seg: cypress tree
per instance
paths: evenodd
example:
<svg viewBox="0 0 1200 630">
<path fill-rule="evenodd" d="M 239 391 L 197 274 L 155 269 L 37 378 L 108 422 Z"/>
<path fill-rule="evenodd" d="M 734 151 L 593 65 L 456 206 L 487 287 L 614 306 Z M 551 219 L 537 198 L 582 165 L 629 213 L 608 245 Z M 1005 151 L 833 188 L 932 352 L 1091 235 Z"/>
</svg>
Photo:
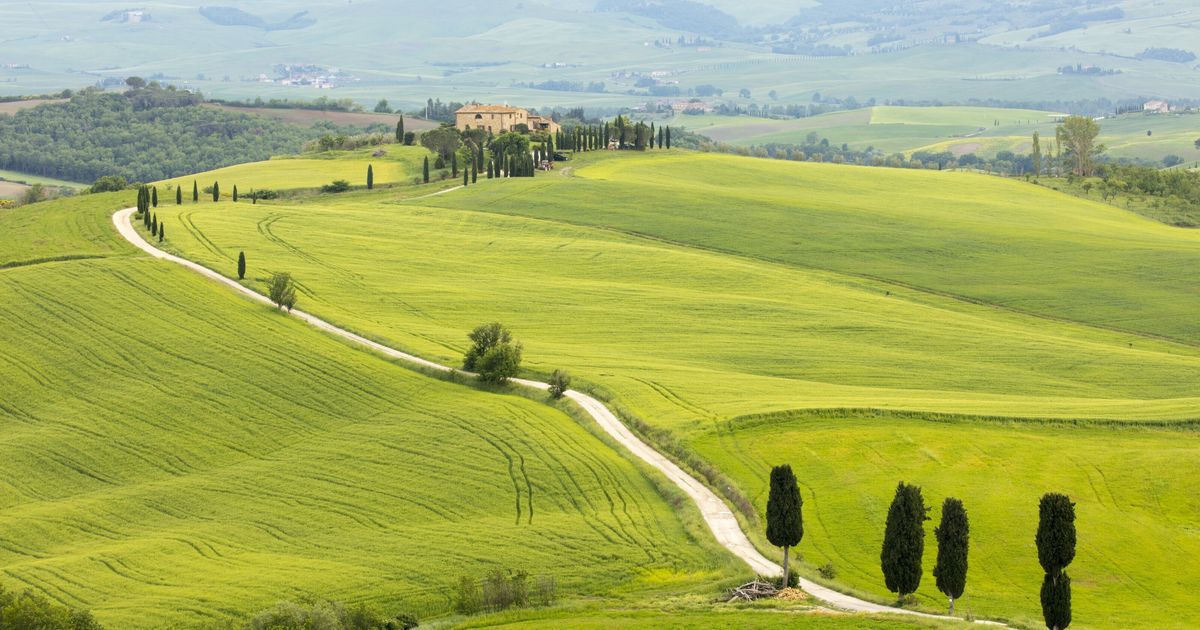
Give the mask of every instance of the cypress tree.
<svg viewBox="0 0 1200 630">
<path fill-rule="evenodd" d="M 183 188 L 180 187 L 176 188 L 177 193 L 176 198 L 177 205 L 182 205 L 182 189 Z"/>
<path fill-rule="evenodd" d="M 493 177 L 493 165 L 492 161 L 488 161 L 487 165 L 486 178 L 491 180 Z"/>
<path fill-rule="evenodd" d="M 802 502 L 795 477 L 789 465 L 785 464 L 772 469 L 770 477 L 770 488 L 766 514 L 767 520 L 766 536 L 771 544 L 783 548 L 784 586 L 791 586 L 789 563 L 789 548 L 799 544 L 803 538 Z"/>
<path fill-rule="evenodd" d="M 671 129 L 668 125 L 666 128 L 665 138 L 666 144 L 665 143 L 666 149 L 671 150 Z"/>
<path fill-rule="evenodd" d="M 369 164 L 368 166 L 366 184 L 368 190 L 372 190 L 374 183 L 373 170 L 373 166 Z"/>
<path fill-rule="evenodd" d="M 239 252 L 239 255 L 237 263 L 237 269 L 238 279 L 240 280 L 244 279 L 245 275 L 246 267 L 246 260 L 244 252 Z"/>
<path fill-rule="evenodd" d="M 156 235 L 158 230 L 158 224 L 156 215 L 154 215 L 151 220 L 151 236 Z"/>
<path fill-rule="evenodd" d="M 219 202 L 220 196 L 219 186 L 219 182 L 214 182 L 213 191 L 213 202 Z"/>
<path fill-rule="evenodd" d="M 1071 623 L 1071 603 L 1070 580 L 1064 569 L 1073 561 L 1075 554 L 1076 536 L 1074 503 L 1065 495 L 1057 493 L 1047 493 L 1041 499 L 1039 506 L 1039 524 L 1035 540 L 1038 550 L 1038 559 L 1045 572 L 1041 593 L 1041 599 L 1045 623 L 1050 630 L 1064 630 Z"/>
<path fill-rule="evenodd" d="M 473 184 L 477 182 L 477 172 L 478 172 L 474 164 L 473 163 L 471 170 L 471 183 Z"/>
<path fill-rule="evenodd" d="M 918 589 L 922 575 L 922 558 L 924 546 L 924 521 L 928 519 L 920 488 L 900 481 L 893 501 L 889 509 L 881 554 L 881 566 L 887 588 L 899 595 L 900 599 Z"/>
<path fill-rule="evenodd" d="M 650 150 L 655 148 L 655 126 L 653 122 L 651 122 L 648 136 L 649 146 Z"/>
<path fill-rule="evenodd" d="M 194 179 L 193 186 L 193 202 L 198 202 L 199 198 L 199 194 L 198 183 Z"/>
<path fill-rule="evenodd" d="M 949 598 L 949 614 L 954 615 L 954 601 L 962 596 L 965 589 L 968 564 L 969 524 L 966 512 L 961 501 L 954 498 L 946 498 L 943 503 L 940 523 L 933 531 L 938 544 L 937 562 L 933 574 L 936 579 L 937 588 Z"/>
<path fill-rule="evenodd" d="M 236 203 L 238 200 L 238 189 L 236 185 L 234 185 L 232 191 L 232 201 Z"/>
<path fill-rule="evenodd" d="M 152 200 L 152 206 L 156 209 L 158 205 L 158 201 L 157 188 L 156 186 L 151 188 Z"/>
<path fill-rule="evenodd" d="M 423 175 L 424 183 L 429 183 L 430 179 L 429 164 L 429 159 L 427 155 L 424 159 Z"/>
<path fill-rule="evenodd" d="M 257 203 L 257 194 L 256 192 L 253 188 L 251 194 L 252 201 L 252 205 L 256 205 Z"/>
<path fill-rule="evenodd" d="M 659 148 L 662 149 L 663 147 L 664 129 L 660 127 L 658 132 L 658 136 L 657 143 Z"/>
<path fill-rule="evenodd" d="M 452 154 L 451 164 L 452 172 L 452 177 L 457 177 L 458 173 L 457 151 Z"/>
<path fill-rule="evenodd" d="M 464 168 L 463 173 L 463 185 L 464 187 L 468 186 L 469 182 L 469 174 L 468 170 Z"/>
<path fill-rule="evenodd" d="M 403 114 L 400 114 L 400 117 L 397 123 L 395 132 L 396 140 L 397 144 L 403 144 L 405 135 L 404 126 L 404 119 Z"/>
<path fill-rule="evenodd" d="M 158 226 L 158 238 L 159 242 L 163 242 L 164 236 L 165 226 L 161 222 Z"/>
</svg>

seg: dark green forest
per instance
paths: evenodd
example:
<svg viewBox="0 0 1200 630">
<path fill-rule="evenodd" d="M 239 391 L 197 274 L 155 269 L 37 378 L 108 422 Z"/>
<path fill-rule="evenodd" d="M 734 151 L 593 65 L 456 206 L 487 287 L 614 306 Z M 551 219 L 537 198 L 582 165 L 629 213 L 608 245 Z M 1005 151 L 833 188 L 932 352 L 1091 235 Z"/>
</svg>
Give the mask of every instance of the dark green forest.
<svg viewBox="0 0 1200 630">
<path fill-rule="evenodd" d="M 161 88 L 153 84 L 120 94 L 87 89 L 73 96 L 69 102 L 39 106 L 10 115 L 0 115 L 0 168 L 88 184 L 105 175 L 119 175 L 132 182 L 155 181 L 241 163 L 264 160 L 274 155 L 299 152 L 305 142 L 331 130 L 326 127 L 305 128 L 258 116 L 229 112 L 206 106 L 200 94 Z"/>
</svg>

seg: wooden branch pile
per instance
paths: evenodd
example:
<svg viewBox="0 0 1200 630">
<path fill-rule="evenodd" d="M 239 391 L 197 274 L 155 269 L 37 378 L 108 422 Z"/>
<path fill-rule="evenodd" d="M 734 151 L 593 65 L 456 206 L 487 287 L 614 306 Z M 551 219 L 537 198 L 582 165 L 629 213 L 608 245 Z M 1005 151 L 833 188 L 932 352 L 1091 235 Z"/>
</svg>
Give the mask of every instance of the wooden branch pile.
<svg viewBox="0 0 1200 630">
<path fill-rule="evenodd" d="M 754 581 L 741 585 L 730 590 L 730 596 L 726 603 L 731 603 L 738 600 L 749 601 L 753 601 L 759 599 L 775 597 L 780 589 L 770 583 L 756 579 Z"/>
</svg>

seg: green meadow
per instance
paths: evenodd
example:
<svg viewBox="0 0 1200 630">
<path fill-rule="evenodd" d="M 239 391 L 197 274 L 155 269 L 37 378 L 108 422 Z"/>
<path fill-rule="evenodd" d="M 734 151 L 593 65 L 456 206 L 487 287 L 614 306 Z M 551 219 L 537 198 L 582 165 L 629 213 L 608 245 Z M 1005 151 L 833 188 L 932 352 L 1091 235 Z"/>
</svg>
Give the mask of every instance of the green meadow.
<svg viewBox="0 0 1200 630">
<path fill-rule="evenodd" d="M 556 577 L 561 596 L 643 597 L 700 588 L 739 576 L 742 569 L 712 541 L 687 502 L 673 508 L 663 482 L 641 470 L 581 423 L 541 402 L 436 380 L 336 340 L 175 265 L 137 253 L 114 232 L 109 214 L 130 201 L 132 193 L 86 196 L 0 212 L 0 451 L 0 580 L 9 588 L 31 588 L 64 605 L 89 608 L 109 628 L 197 627 L 245 617 L 282 599 L 329 598 L 431 617 L 448 612 L 457 578 L 506 567 Z"/>
<path fill-rule="evenodd" d="M 968 627 L 966 623 L 915 618 L 898 615 L 856 615 L 831 612 L 825 609 L 783 610 L 776 608 L 738 606 L 720 610 L 698 610 L 694 608 L 636 609 L 609 609 L 586 611 L 563 610 L 510 612 L 480 617 L 454 627 L 464 629 L 497 628 L 512 630 L 552 627 L 566 627 L 582 630 L 602 629 L 699 630 L 767 630 L 805 628 L 819 628 L 823 630 L 930 630 Z"/>
<path fill-rule="evenodd" d="M 220 182 L 223 196 L 231 197 L 233 185 L 239 185 L 239 194 L 249 200 L 252 189 L 264 190 L 314 189 L 337 180 L 344 180 L 356 187 L 365 187 L 368 167 L 372 167 L 375 185 L 409 184 L 422 176 L 423 160 L 430 153 L 423 147 L 390 145 L 346 151 L 312 152 L 294 156 L 281 157 L 266 161 L 233 166 L 161 182 L 166 190 L 183 187 L 185 200 L 190 202 L 194 181 L 202 188 L 212 186 L 214 182 Z M 175 197 L 160 190 L 160 202 L 173 203 Z M 373 156 L 377 151 L 383 151 L 385 155 Z M 211 194 L 205 195 L 202 191 L 201 196 L 211 199 Z"/>
<path fill-rule="evenodd" d="M 1199 235 L 1036 186 L 982 175 L 798 164 L 675 151 L 671 154 L 580 156 L 569 175 L 491 181 L 433 197 L 406 200 L 392 190 L 312 197 L 253 206 L 206 202 L 158 208 L 170 229 L 167 247 L 229 275 L 239 251 L 245 251 L 253 272 L 246 282 L 261 289 L 270 271 L 290 271 L 300 281 L 302 307 L 357 332 L 451 364 L 466 349 L 463 331 L 482 320 L 503 320 L 525 344 L 525 366 L 536 375 L 561 367 L 635 417 L 667 431 L 730 476 L 762 514 L 768 466 L 788 461 L 804 482 L 809 534 L 800 548 L 809 575 L 828 560 L 840 571 L 836 585 L 887 602 L 877 562 L 888 498 L 899 479 L 925 485 L 928 505 L 958 495 L 977 518 L 969 596 L 972 613 L 1037 625 L 1039 574 L 1033 546 L 1037 497 L 1050 490 L 1071 492 L 1081 515 L 1081 555 L 1073 569 L 1078 627 L 1161 625 L 1161 612 L 1184 628 L 1196 621 L 1176 558 L 1196 553 L 1198 540 L 1184 515 L 1195 513 L 1196 471 L 1172 463 L 1200 461 L 1195 421 L 1200 415 L 1200 334 L 1196 286 Z M 929 610 L 943 607 L 929 577 L 917 595 Z M 764 551 L 772 553 L 753 522 L 748 525 Z"/>
</svg>

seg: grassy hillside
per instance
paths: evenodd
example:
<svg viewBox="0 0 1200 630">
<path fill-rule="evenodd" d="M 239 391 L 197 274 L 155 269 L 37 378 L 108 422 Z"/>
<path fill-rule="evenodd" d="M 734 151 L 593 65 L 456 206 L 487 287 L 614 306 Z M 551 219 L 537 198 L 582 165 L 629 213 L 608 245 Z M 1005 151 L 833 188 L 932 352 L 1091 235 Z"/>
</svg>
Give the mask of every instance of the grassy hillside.
<svg viewBox="0 0 1200 630">
<path fill-rule="evenodd" d="M 310 153 L 233 166 L 161 182 L 160 204 L 166 199 L 166 205 L 174 205 L 174 195 L 163 196 L 163 191 L 183 186 L 185 202 L 191 202 L 194 181 L 203 189 L 219 181 L 223 195 L 231 197 L 233 185 L 239 186 L 239 193 L 249 199 L 252 190 L 281 190 L 318 188 L 335 180 L 346 180 L 356 187 L 365 187 L 368 167 L 373 168 L 374 180 L 377 185 L 409 183 L 422 175 L 423 159 L 431 153 L 422 147 L 393 145 L 386 145 L 350 151 L 334 151 L 319 153 Z M 374 158 L 374 153 L 381 150 L 387 154 Z"/>
<path fill-rule="evenodd" d="M 900 615 L 884 616 L 868 616 L 833 613 L 823 609 L 791 611 L 760 607 L 756 609 L 740 607 L 717 611 L 700 611 L 684 608 L 672 608 L 665 610 L 616 610 L 528 612 L 507 613 L 474 619 L 455 627 L 463 630 L 477 628 L 499 628 L 511 630 L 553 627 L 568 627 L 583 630 L 601 629 L 696 630 L 765 630 L 807 628 L 819 628 L 823 630 L 904 630 L 966 628 L 968 624 L 915 618 Z"/>
<path fill-rule="evenodd" d="M 188 627 L 244 615 L 278 601 L 311 595 L 372 604 L 426 616 L 446 610 L 457 577 L 503 566 L 556 576 L 563 595 L 688 588 L 733 574 L 731 561 L 677 515 L 646 477 L 615 451 L 564 414 L 523 398 L 485 393 L 424 377 L 332 339 L 173 265 L 153 261 L 116 240 L 108 212 L 130 198 L 126 194 L 83 197 L 0 213 L 0 349 L 0 429 L 0 578 L 10 587 L 28 586 L 64 604 L 92 608 L 100 621 L 113 628 Z"/>
<path fill-rule="evenodd" d="M 1195 478 L 1185 466 L 1164 479 L 1156 470 L 1200 454 L 1193 421 L 1173 428 L 1119 428 L 1136 419 L 1188 420 L 1200 417 L 1200 350 L 1187 286 L 1195 286 L 1195 235 L 1034 186 L 976 175 L 808 165 L 679 153 L 671 155 L 588 156 L 574 163 L 573 178 L 556 174 L 521 180 L 483 181 L 469 189 L 409 202 L 388 191 L 246 207 L 207 203 L 159 209 L 169 224 L 186 225 L 169 246 L 224 273 L 232 273 L 237 252 L 245 250 L 255 274 L 289 270 L 303 283 L 305 308 L 376 338 L 440 360 L 455 362 L 465 348 L 462 330 L 482 318 L 505 321 L 526 344 L 526 364 L 539 373 L 565 367 L 653 426 L 666 428 L 726 472 L 763 508 L 766 465 L 790 461 L 804 480 L 810 535 L 800 549 L 810 568 L 829 560 L 842 571 L 841 583 L 885 600 L 876 560 L 887 498 L 899 479 L 926 485 L 931 506 L 952 493 L 979 517 L 970 595 L 974 614 L 1037 620 L 1037 564 L 1031 545 L 1038 494 L 1051 490 L 1069 491 L 1078 503 L 1086 545 L 1074 575 L 1079 627 L 1103 627 L 1110 616 L 1133 628 L 1164 608 L 1184 625 L 1194 618 L 1177 573 L 1160 573 L 1179 553 L 1193 553 L 1198 539 L 1179 516 L 1194 510 Z M 795 412 L 815 408 L 886 408 L 919 412 L 861 419 L 862 411 Z M 1057 418 L 1072 429 L 1019 422 L 1013 417 Z M 942 604 L 928 579 L 918 595 L 931 608 Z M 964 443 L 985 453 L 962 462 Z M 999 416 L 992 424 L 953 413 Z M 1021 450 L 1038 440 L 1051 455 Z M 733 418 L 776 413 L 754 422 Z M 1071 466 L 1050 465 L 1055 453 Z M 1136 453 L 1145 466 L 1128 468 Z"/>
</svg>

